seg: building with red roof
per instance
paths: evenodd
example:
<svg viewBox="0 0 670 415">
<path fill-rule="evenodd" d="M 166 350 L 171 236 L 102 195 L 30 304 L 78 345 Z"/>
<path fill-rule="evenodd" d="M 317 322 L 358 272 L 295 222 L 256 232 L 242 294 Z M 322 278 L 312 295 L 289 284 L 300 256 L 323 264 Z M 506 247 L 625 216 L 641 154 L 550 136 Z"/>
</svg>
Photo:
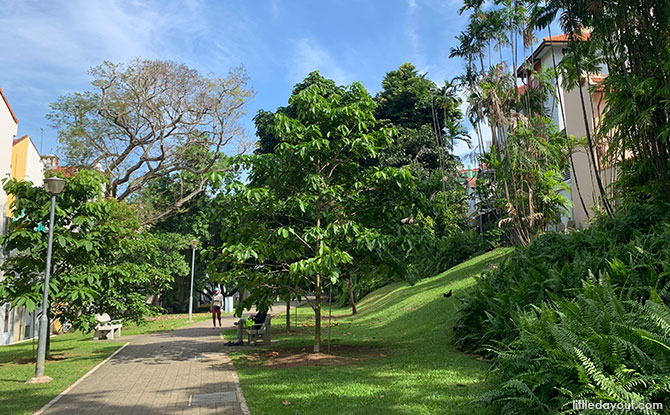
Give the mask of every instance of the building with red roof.
<svg viewBox="0 0 670 415">
<path fill-rule="evenodd" d="M 554 83 L 556 94 L 548 96 L 545 105 L 548 116 L 559 129 L 577 138 L 586 137 L 587 126 L 592 135 L 598 127 L 605 107 L 605 98 L 602 85 L 607 76 L 607 69 L 602 67 L 597 74 L 582 74 L 582 93 L 577 87 L 570 89 L 563 87 L 563 76 L 558 73 L 558 84 Z M 616 178 L 616 170 L 603 162 L 606 148 L 602 146 L 596 150 L 597 166 L 593 166 L 587 149 L 578 146 L 572 153 L 572 168 L 564 176 L 571 190 L 566 196 L 572 201 L 573 207 L 563 218 L 563 227 L 578 226 L 588 226 L 588 218 L 593 216 L 593 207 L 600 203 L 600 194 L 593 173 L 596 168 L 607 188 Z M 515 72 L 522 82 L 517 89 L 522 93 L 535 86 L 529 66 L 536 72 L 554 68 L 565 57 L 569 57 L 569 42 L 573 40 L 566 34 L 560 34 L 555 36 L 545 37 L 540 44 Z M 589 41 L 591 32 L 584 28 L 582 33 L 573 38 L 578 41 Z M 582 97 L 587 114 L 585 123 L 582 102 Z M 580 200 L 579 193 L 584 201 L 585 209 Z"/>
</svg>

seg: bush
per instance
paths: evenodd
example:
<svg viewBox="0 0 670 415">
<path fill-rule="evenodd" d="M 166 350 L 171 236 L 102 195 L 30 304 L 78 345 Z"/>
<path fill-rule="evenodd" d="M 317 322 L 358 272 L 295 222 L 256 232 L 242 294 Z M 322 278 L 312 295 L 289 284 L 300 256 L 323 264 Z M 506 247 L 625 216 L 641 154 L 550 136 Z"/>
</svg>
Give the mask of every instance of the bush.
<svg viewBox="0 0 670 415">
<path fill-rule="evenodd" d="M 653 301 L 640 302 L 621 299 L 606 277 L 598 281 L 586 281 L 583 292 L 573 301 L 558 298 L 522 315 L 517 321 L 521 334 L 509 347 L 502 347 L 496 351 L 497 356 L 493 373 L 501 386 L 481 396 L 480 401 L 495 407 L 500 414 L 526 414 L 589 413 L 585 411 L 572 411 L 572 402 L 576 400 L 630 403 L 662 402 L 664 408 L 670 407 L 670 311 L 652 290 Z M 661 412 L 650 410 L 635 412 L 652 414 Z"/>
<path fill-rule="evenodd" d="M 585 279 L 591 274 L 610 273 L 613 286 L 626 288 L 628 298 L 640 300 L 648 299 L 650 287 L 660 292 L 670 284 L 670 209 L 665 205 L 633 207 L 614 218 L 603 218 L 588 229 L 567 234 L 547 233 L 535 239 L 528 247 L 516 249 L 499 268 L 488 273 L 479 279 L 475 291 L 462 303 L 456 327 L 455 344 L 464 351 L 486 354 L 488 346 L 497 343 L 509 344 L 519 335 L 519 327 L 514 321 L 533 306 L 538 306 L 554 295 L 560 298 L 574 298 L 580 293 Z M 667 303 L 670 299 L 666 294 L 663 300 Z"/>
<path fill-rule="evenodd" d="M 587 413 L 573 410 L 569 404 L 573 400 L 621 402 L 663 402 L 668 409 L 670 386 L 670 314 L 667 306 L 670 302 L 670 210 L 666 204 L 631 207 L 614 218 L 601 218 L 589 229 L 567 234 L 550 233 L 540 236 L 527 247 L 519 248 L 497 268 L 481 277 L 471 295 L 464 300 L 459 313 L 454 341 L 464 351 L 484 354 L 494 359 L 494 374 L 499 386 L 482 397 L 481 401 L 496 407 L 498 413 L 520 414 Z"/>
</svg>

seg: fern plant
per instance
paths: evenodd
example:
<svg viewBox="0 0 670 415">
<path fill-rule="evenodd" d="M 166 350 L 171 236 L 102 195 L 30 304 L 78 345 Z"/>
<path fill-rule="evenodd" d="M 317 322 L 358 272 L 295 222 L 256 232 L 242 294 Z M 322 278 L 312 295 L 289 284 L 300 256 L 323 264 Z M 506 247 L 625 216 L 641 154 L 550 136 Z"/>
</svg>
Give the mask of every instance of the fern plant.
<svg viewBox="0 0 670 415">
<path fill-rule="evenodd" d="M 584 281 L 583 291 L 572 301 L 553 295 L 550 301 L 525 313 L 517 320 L 519 337 L 507 347 L 500 345 L 492 350 L 496 356 L 492 374 L 499 382 L 499 386 L 481 397 L 480 402 L 493 406 L 502 414 L 587 414 L 588 410 L 574 410 L 571 403 L 576 400 L 617 403 L 644 402 L 658 402 L 670 409 L 670 310 L 662 300 L 662 293 L 651 292 L 649 300 L 642 302 L 627 300 L 625 290 L 614 288 L 605 273 L 600 278 Z M 636 412 L 646 414 L 661 413 L 651 409 Z"/>
</svg>

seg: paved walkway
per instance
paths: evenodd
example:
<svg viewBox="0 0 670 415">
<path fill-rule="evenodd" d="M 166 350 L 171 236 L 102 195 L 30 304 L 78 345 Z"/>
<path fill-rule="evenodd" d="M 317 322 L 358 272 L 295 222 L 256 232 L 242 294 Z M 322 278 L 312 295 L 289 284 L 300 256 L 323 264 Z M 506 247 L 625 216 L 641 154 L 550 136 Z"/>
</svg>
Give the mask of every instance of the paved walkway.
<svg viewBox="0 0 670 415">
<path fill-rule="evenodd" d="M 108 415 L 173 415 L 207 415 L 212 414 L 239 415 L 243 413 L 237 394 L 237 378 L 228 355 L 223 352 L 221 332 L 233 326 L 234 317 L 223 318 L 223 328 L 212 328 L 211 320 L 177 330 L 149 335 L 121 337 L 120 342 L 132 342 L 115 356 L 45 411 L 42 415 L 80 415 L 85 414 Z"/>
</svg>

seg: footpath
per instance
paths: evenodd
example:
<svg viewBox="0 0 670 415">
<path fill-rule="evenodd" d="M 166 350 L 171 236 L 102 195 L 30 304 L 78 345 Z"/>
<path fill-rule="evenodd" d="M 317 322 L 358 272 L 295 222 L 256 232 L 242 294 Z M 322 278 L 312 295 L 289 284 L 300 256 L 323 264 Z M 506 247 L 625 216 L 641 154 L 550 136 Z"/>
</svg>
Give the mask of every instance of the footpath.
<svg viewBox="0 0 670 415">
<path fill-rule="evenodd" d="M 127 346 L 64 395 L 50 407 L 43 411 L 40 415 L 82 415 L 86 414 L 107 415 L 207 415 L 211 414 L 238 415 L 248 414 L 234 368 L 228 356 L 224 351 L 221 333 L 234 326 L 235 317 L 223 317 L 223 327 L 213 328 L 210 320 L 172 331 L 148 335 L 121 337 L 119 343 L 131 342 Z"/>
</svg>

